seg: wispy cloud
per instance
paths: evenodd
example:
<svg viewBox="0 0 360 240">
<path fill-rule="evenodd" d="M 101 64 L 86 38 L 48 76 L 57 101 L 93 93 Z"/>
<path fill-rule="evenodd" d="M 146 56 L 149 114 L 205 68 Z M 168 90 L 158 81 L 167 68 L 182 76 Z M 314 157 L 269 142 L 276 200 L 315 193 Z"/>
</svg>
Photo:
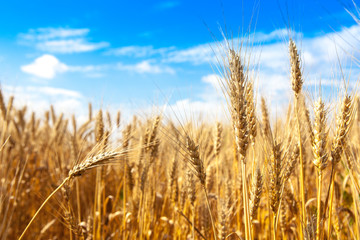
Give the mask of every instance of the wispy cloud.
<svg viewBox="0 0 360 240">
<path fill-rule="evenodd" d="M 37 29 L 31 29 L 26 33 L 21 33 L 18 35 L 19 43 L 27 45 L 32 46 L 41 51 L 53 53 L 60 53 L 64 54 L 94 51 L 100 49 L 105 48 L 109 46 L 109 42 L 92 42 L 88 41 L 87 36 L 89 34 L 90 30 L 86 28 L 81 29 L 61 28 L 39 28 Z"/>
<path fill-rule="evenodd" d="M 165 1 L 158 3 L 156 6 L 155 5 L 156 9 L 163 10 L 174 8 L 180 5 L 180 2 L 178 1 Z"/>
<path fill-rule="evenodd" d="M 122 56 L 126 56 L 139 58 L 146 57 L 150 57 L 155 55 L 166 56 L 164 55 L 171 51 L 175 49 L 175 47 L 171 47 L 159 48 L 157 49 L 150 45 L 151 46 L 127 46 L 119 48 L 109 50 L 109 51 L 105 53 L 109 55 Z"/>
<path fill-rule="evenodd" d="M 32 87 L 30 86 L 26 88 L 29 91 L 37 91 L 43 94 L 51 96 L 59 96 L 76 98 L 80 99 L 83 98 L 83 95 L 79 92 L 67 89 L 50 87 L 47 86 L 43 87 Z"/>
<path fill-rule="evenodd" d="M 86 28 L 80 29 L 60 28 L 38 28 L 36 29 L 31 29 L 26 33 L 20 33 L 19 36 L 22 39 L 32 41 L 38 41 L 49 40 L 59 38 L 81 37 L 82 37 L 86 36 L 89 32 L 90 30 Z"/>
<path fill-rule="evenodd" d="M 164 62 L 176 63 L 180 63 L 189 62 L 196 65 L 206 63 L 212 62 L 216 61 L 216 57 L 215 57 L 213 49 L 211 48 L 209 44 L 202 44 L 204 45 L 199 45 L 191 48 L 180 50 L 173 51 L 168 54 L 166 58 L 163 59 Z"/>
<path fill-rule="evenodd" d="M 202 82 L 205 83 L 209 84 L 215 89 L 220 89 L 221 91 L 221 87 L 220 82 L 222 81 L 220 76 L 216 74 L 208 74 L 210 75 L 203 76 L 201 79 Z"/>
<path fill-rule="evenodd" d="M 166 73 L 170 74 L 174 74 L 175 72 L 176 71 L 172 68 L 167 66 L 159 65 L 151 63 L 151 61 L 147 60 L 134 64 L 127 64 L 119 63 L 115 66 L 118 70 L 122 70 L 139 73 L 146 74 L 144 73 L 157 74 Z"/>
<path fill-rule="evenodd" d="M 40 50 L 45 52 L 58 53 L 67 53 L 86 52 L 93 51 L 99 49 L 109 46 L 109 44 L 105 42 L 95 43 L 90 43 L 88 42 L 84 39 L 73 39 L 71 40 L 57 40 L 47 41 L 36 44 L 36 48 Z"/>
</svg>

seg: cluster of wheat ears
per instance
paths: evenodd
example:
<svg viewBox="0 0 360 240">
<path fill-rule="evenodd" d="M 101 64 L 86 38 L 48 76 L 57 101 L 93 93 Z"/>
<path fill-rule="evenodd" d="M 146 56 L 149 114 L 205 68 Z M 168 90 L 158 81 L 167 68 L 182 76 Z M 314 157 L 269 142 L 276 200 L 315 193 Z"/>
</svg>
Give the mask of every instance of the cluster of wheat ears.
<svg viewBox="0 0 360 240">
<path fill-rule="evenodd" d="M 360 239 L 359 211 L 360 177 L 360 116 L 356 114 L 360 104 L 354 93 L 348 93 L 346 86 L 336 101 L 330 118 L 330 105 L 320 96 L 315 102 L 309 103 L 302 88 L 304 81 L 299 53 L 294 41 L 289 39 L 290 81 L 293 92 L 293 98 L 284 117 L 278 118 L 272 125 L 265 97 L 256 105 L 253 81 L 249 74 L 249 64 L 239 49 L 228 46 L 222 68 L 223 79 L 222 85 L 228 104 L 229 121 L 201 124 L 194 122 L 179 123 L 166 120 L 165 116 L 157 115 L 146 118 L 135 117 L 127 124 L 121 124 L 120 112 L 114 114 L 100 110 L 94 118 L 90 104 L 88 121 L 79 126 L 74 115 L 70 120 L 56 113 L 53 107 L 40 118 L 34 113 L 26 113 L 27 107 L 18 109 L 13 106 L 14 98 L 5 99 L 0 95 L 1 146 L 0 153 L 0 239 L 222 239 Z M 258 104 L 262 110 L 260 115 L 256 109 Z"/>
</svg>

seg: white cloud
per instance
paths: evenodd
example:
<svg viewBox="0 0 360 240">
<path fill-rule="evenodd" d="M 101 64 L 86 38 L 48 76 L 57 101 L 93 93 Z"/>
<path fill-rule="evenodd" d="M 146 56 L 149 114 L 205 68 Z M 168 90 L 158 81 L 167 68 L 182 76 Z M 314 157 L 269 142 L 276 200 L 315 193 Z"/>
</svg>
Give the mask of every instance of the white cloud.
<svg viewBox="0 0 360 240">
<path fill-rule="evenodd" d="M 21 70 L 26 73 L 34 75 L 41 78 L 50 79 L 54 78 L 58 73 L 62 73 L 68 71 L 69 67 L 65 64 L 60 62 L 57 58 L 51 55 L 47 54 L 45 54 L 40 57 L 36 58 L 33 63 L 27 65 L 21 66 Z"/>
<path fill-rule="evenodd" d="M 182 50 L 178 50 L 170 52 L 164 60 L 164 62 L 181 63 L 185 62 L 189 62 L 195 64 L 195 65 L 212 62 L 216 62 L 216 58 L 215 57 L 214 52 L 209 44 L 202 44 L 204 45 L 199 45 L 194 47 Z"/>
<path fill-rule="evenodd" d="M 166 117 L 167 118 L 172 120 L 176 119 L 183 124 L 190 122 L 195 119 L 207 122 L 212 122 L 216 120 L 222 121 L 228 119 L 227 110 L 227 104 L 224 96 L 220 89 L 219 82 L 222 78 L 218 75 L 215 74 L 205 75 L 206 76 L 201 77 L 201 81 L 204 83 L 203 90 L 199 92 L 196 92 L 194 96 L 187 97 L 185 98 L 181 98 L 174 103 L 167 106 L 162 106 L 161 110 Z"/>
<path fill-rule="evenodd" d="M 101 65 L 94 65 L 76 66 L 68 66 L 68 71 L 71 72 L 80 72 L 94 74 L 101 74 L 100 71 L 105 70 L 111 68 L 111 65 L 109 64 L 105 64 Z"/>
<path fill-rule="evenodd" d="M 182 99 L 177 101 L 173 104 L 165 108 L 164 115 L 169 119 L 175 120 L 179 120 L 183 124 L 190 122 L 195 119 L 200 119 L 204 121 L 211 122 L 218 120 L 225 120 L 227 116 L 226 115 L 226 101 L 213 101 L 193 100 L 186 98 L 188 99 Z"/>
<path fill-rule="evenodd" d="M 70 53 L 85 52 L 94 51 L 103 48 L 108 47 L 110 43 L 104 42 L 89 42 L 87 38 L 86 38 L 90 30 L 86 28 L 81 29 L 61 28 L 39 28 L 37 29 L 30 29 L 27 33 L 23 33 L 19 34 L 18 38 L 20 43 L 27 45 L 34 46 L 37 50 L 53 53 L 61 53 L 65 54 Z"/>
<path fill-rule="evenodd" d="M 123 47 L 109 50 L 106 54 L 118 56 L 127 56 L 140 58 L 143 57 L 150 57 L 155 55 L 159 55 L 163 56 L 170 51 L 175 49 L 175 47 L 168 47 L 155 49 L 153 46 L 127 46 Z"/>
<path fill-rule="evenodd" d="M 87 73 L 87 76 L 94 77 L 94 76 L 98 77 L 101 71 L 110 67 L 109 65 L 97 65 L 75 66 L 70 66 L 65 64 L 61 62 L 53 55 L 45 54 L 35 59 L 34 62 L 27 65 L 21 66 L 21 70 L 26 73 L 42 78 L 47 79 L 51 79 L 55 78 L 57 74 L 68 72 L 78 72 Z"/>
<path fill-rule="evenodd" d="M 253 33 L 249 38 L 251 43 L 256 43 L 263 44 L 278 41 L 282 41 L 288 37 L 289 31 L 288 29 L 284 28 L 282 29 L 277 29 L 269 33 L 259 32 Z M 303 38 L 303 34 L 298 32 L 292 31 L 291 34 L 292 38 L 296 39 L 300 39 Z M 246 42 L 246 39 L 243 39 L 244 42 Z"/>
<path fill-rule="evenodd" d="M 29 91 L 37 91 L 45 95 L 54 96 L 60 96 L 73 98 L 77 98 L 79 99 L 83 97 L 82 94 L 76 91 L 66 89 L 49 87 L 32 87 L 30 86 L 26 88 Z"/>
<path fill-rule="evenodd" d="M 41 42 L 36 45 L 36 48 L 40 50 L 45 52 L 58 53 L 67 53 L 86 52 L 93 51 L 99 49 L 109 46 L 110 45 L 106 42 L 94 43 L 90 43 L 88 42 L 84 39 L 72 39 L 68 40 L 57 40 Z"/>
<path fill-rule="evenodd" d="M 61 28 L 46 28 L 30 29 L 27 33 L 23 33 L 19 34 L 20 39 L 31 40 L 48 40 L 58 38 L 80 37 L 86 36 L 89 32 L 90 30 L 86 28 L 82 29 L 77 29 L 63 28 L 59 27 Z"/>
<path fill-rule="evenodd" d="M 154 64 L 153 65 L 150 61 L 146 60 L 132 65 L 127 65 L 122 63 L 118 63 L 116 67 L 119 70 L 124 70 L 133 72 L 142 73 L 158 74 L 165 73 L 174 74 L 175 72 L 175 70 L 174 69 L 167 66 L 163 66 Z"/>
<path fill-rule="evenodd" d="M 206 83 L 211 85 L 214 89 L 221 90 L 221 82 L 223 81 L 222 79 L 219 75 L 215 74 L 208 74 L 210 75 L 203 76 L 201 79 L 202 82 Z"/>
</svg>

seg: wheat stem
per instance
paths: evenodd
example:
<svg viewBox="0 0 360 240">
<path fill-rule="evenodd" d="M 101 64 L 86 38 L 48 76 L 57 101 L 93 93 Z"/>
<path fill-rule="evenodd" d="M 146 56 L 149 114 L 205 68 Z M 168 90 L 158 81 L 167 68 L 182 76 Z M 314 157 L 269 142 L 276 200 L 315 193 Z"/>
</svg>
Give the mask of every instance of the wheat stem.
<svg viewBox="0 0 360 240">
<path fill-rule="evenodd" d="M 335 173 L 334 171 L 334 175 L 332 179 L 331 180 L 330 191 L 330 195 L 329 212 L 329 216 L 328 227 L 328 231 L 327 235 L 329 239 L 331 237 L 332 223 L 332 209 L 333 203 L 334 187 L 334 180 L 336 171 Z"/>
<path fill-rule="evenodd" d="M 274 211 L 273 216 L 273 240 L 276 240 L 276 215 L 277 215 Z"/>
<path fill-rule="evenodd" d="M 323 170 L 319 169 L 318 174 L 318 185 L 317 202 L 317 222 L 316 239 L 319 240 L 320 240 L 321 234 L 321 230 L 320 226 L 321 220 L 321 199 L 322 181 L 322 171 Z"/>
<path fill-rule="evenodd" d="M 22 233 L 18 240 L 21 240 L 30 226 L 37 216 L 42 209 L 50 199 L 57 191 L 61 189 L 70 178 L 70 176 L 68 176 L 68 177 L 64 179 L 62 183 L 49 195 L 38 209 L 26 227 Z"/>
<path fill-rule="evenodd" d="M 298 100 L 299 100 L 296 96 L 295 101 L 295 108 L 297 124 L 298 140 L 299 149 L 300 169 L 300 194 L 301 204 L 302 218 L 302 222 L 305 223 L 306 221 L 305 201 L 304 181 L 304 168 L 303 157 L 302 142 L 301 135 L 300 122 L 300 118 L 298 108 Z M 301 239 L 303 239 L 303 231 L 304 230 L 300 231 Z"/>
<path fill-rule="evenodd" d="M 192 234 L 194 240 L 195 238 L 195 206 L 192 205 Z"/>
<path fill-rule="evenodd" d="M 124 164 L 123 182 L 123 233 L 124 233 L 123 237 L 125 237 L 126 227 L 126 178 L 127 164 Z M 125 157 L 126 159 L 126 156 Z"/>
<path fill-rule="evenodd" d="M 209 212 L 210 218 L 212 224 L 214 239 L 216 240 L 217 238 L 216 234 L 216 230 L 214 222 L 212 215 L 210 206 L 208 198 L 208 194 L 205 186 L 204 184 L 203 187 L 205 195 L 207 206 Z"/>
<path fill-rule="evenodd" d="M 244 213 L 245 211 L 244 217 L 245 227 L 246 239 L 251 239 L 251 230 L 250 221 L 249 204 L 247 190 L 246 168 L 246 165 L 244 161 L 241 161 L 242 175 L 243 193 L 243 197 Z"/>
<path fill-rule="evenodd" d="M 220 193 L 221 192 L 219 178 L 219 157 L 220 156 L 216 155 L 216 182 L 218 187 L 217 188 L 217 192 L 219 197 L 221 196 Z"/>
<path fill-rule="evenodd" d="M 79 182 L 77 178 L 75 183 L 76 185 L 76 196 L 77 204 L 78 218 L 79 223 L 81 220 L 81 210 L 80 195 Z"/>
</svg>

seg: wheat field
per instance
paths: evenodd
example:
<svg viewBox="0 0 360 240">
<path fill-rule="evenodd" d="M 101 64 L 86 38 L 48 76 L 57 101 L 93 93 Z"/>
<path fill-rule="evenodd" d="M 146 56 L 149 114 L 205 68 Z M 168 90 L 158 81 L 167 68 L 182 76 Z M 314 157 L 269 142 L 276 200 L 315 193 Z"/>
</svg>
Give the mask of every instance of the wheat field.
<svg viewBox="0 0 360 240">
<path fill-rule="evenodd" d="M 80 125 L 75 116 L 67 118 L 51 106 L 43 117 L 27 110 L 27 106 L 16 108 L 13 104 L 15 96 L 7 99 L 0 95 L 1 148 L 0 153 L 0 239 L 234 239 L 360 239 L 359 213 L 360 209 L 360 161 L 358 157 L 360 153 L 360 102 L 354 90 L 350 90 L 345 82 L 341 92 L 329 102 L 318 92 L 315 100 L 309 99 L 303 89 L 304 81 L 301 53 L 292 39 L 288 41 L 289 66 L 289 84 L 292 89 L 292 97 L 285 116 L 271 116 L 271 107 L 265 98 L 258 96 L 250 72 L 248 58 L 242 54 L 243 49 L 234 47 L 230 44 L 224 47 L 225 57 L 219 62 L 223 80 L 219 79 L 227 102 L 228 120 L 210 123 L 203 123 L 194 121 L 182 122 L 159 113 L 146 118 L 137 116 L 124 125 L 120 113 L 103 110 L 94 113 L 90 103 L 88 120 Z"/>
</svg>

